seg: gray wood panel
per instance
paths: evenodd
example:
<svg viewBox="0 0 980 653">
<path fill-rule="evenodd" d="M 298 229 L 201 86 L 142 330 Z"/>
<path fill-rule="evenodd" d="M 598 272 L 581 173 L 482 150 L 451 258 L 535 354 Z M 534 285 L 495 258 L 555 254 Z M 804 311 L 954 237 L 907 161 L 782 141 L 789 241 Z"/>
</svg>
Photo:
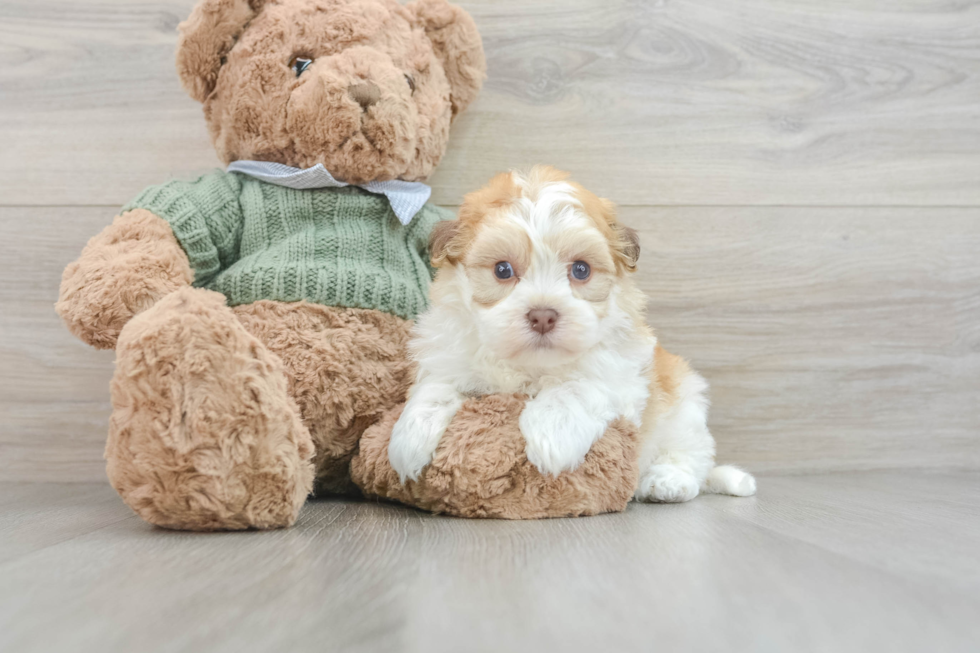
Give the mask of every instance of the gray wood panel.
<svg viewBox="0 0 980 653">
<path fill-rule="evenodd" d="M 638 280 L 650 298 L 649 318 L 666 347 L 689 358 L 712 384 L 712 426 L 719 443 L 719 459 L 759 470 L 801 471 L 898 467 L 980 467 L 980 258 L 980 209 L 786 208 L 624 208 L 621 218 L 641 231 L 643 249 Z M 102 453 L 109 411 L 108 383 L 112 372 L 112 352 L 95 352 L 69 336 L 52 309 L 62 269 L 112 216 L 112 208 L 22 208 L 0 208 L 0 370 L 0 476 L 28 480 L 92 480 L 104 478 Z"/>
<path fill-rule="evenodd" d="M 755 208 L 626 209 L 622 219 L 640 229 L 643 248 L 639 277 L 649 299 L 649 319 L 666 347 L 689 358 L 712 384 L 713 409 L 710 422 L 719 442 L 719 459 L 745 463 L 756 469 L 847 469 L 898 466 L 980 465 L 980 266 L 980 209 L 947 209 Z"/>
<path fill-rule="evenodd" d="M 587 184 L 625 204 L 977 205 L 980 199 L 980 123 L 977 112 L 980 57 L 977 2 L 957 0 L 906 0 L 902 2 L 786 0 L 639 2 L 632 0 L 463 0 L 481 27 L 488 55 L 489 77 L 484 94 L 456 126 L 450 151 L 433 180 L 437 202 L 453 204 L 497 170 L 542 161 L 572 170 Z M 122 204 L 144 186 L 216 165 L 199 108 L 181 92 L 173 67 L 174 27 L 189 11 L 193 0 L 4 0 L 0 12 L 0 204 Z"/>
<path fill-rule="evenodd" d="M 5 482 L 0 485 L 0 565 L 9 560 L 31 554 L 134 516 L 106 483 L 48 485 L 35 483 L 15 483 Z"/>
<path fill-rule="evenodd" d="M 762 476 L 757 498 L 703 497 L 684 505 L 631 505 L 625 513 L 583 519 L 512 522 L 442 518 L 388 505 L 325 501 L 306 505 L 294 529 L 264 533 L 212 534 L 175 533 L 154 529 L 130 514 L 107 486 L 7 486 L 0 494 L 16 498 L 0 501 L 0 533 L 21 547 L 0 561 L 0 649 L 23 652 L 60 650 L 139 651 L 476 651 L 873 651 L 973 651 L 980 636 L 980 569 L 975 552 L 980 545 L 980 498 L 977 473 L 931 473 L 891 471 L 804 477 Z M 23 519 L 23 515 L 69 515 L 83 504 L 90 508 L 70 525 L 63 519 Z"/>
</svg>

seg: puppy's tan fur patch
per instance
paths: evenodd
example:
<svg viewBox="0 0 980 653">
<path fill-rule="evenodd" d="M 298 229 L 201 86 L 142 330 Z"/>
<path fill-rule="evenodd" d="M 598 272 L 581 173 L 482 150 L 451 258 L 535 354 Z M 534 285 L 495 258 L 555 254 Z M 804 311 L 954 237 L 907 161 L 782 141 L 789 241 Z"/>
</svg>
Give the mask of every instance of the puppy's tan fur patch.
<svg viewBox="0 0 980 653">
<path fill-rule="evenodd" d="M 664 414 L 679 401 L 678 390 L 681 383 L 692 371 L 686 360 L 679 356 L 668 352 L 659 345 L 655 348 L 654 361 L 650 376 L 650 395 L 643 418 L 643 424 L 648 425 L 655 424 L 659 416 Z"/>
<path fill-rule="evenodd" d="M 474 301 L 486 306 L 492 305 L 506 297 L 511 291 L 531 262 L 532 244 L 526 232 L 513 223 L 497 218 L 490 218 L 494 223 L 493 227 L 480 230 L 469 249 L 465 259 L 466 272 L 472 288 Z M 503 280 L 496 278 L 494 270 L 497 263 L 503 261 L 511 263 L 515 275 L 511 279 Z"/>
<path fill-rule="evenodd" d="M 611 201 L 600 198 L 577 183 L 568 180 L 568 174 L 549 166 L 535 166 L 518 181 L 516 172 L 500 173 L 491 179 L 486 186 L 465 196 L 457 221 L 440 224 L 433 233 L 431 244 L 433 266 L 442 267 L 461 262 L 483 226 L 492 223 L 493 218 L 522 198 L 535 202 L 546 185 L 562 182 L 569 185 L 581 209 L 604 238 L 609 249 L 600 253 L 594 249 L 599 245 L 590 239 L 581 245 L 583 258 L 592 252 L 593 268 L 598 266 L 600 272 L 622 272 L 634 270 L 639 256 L 639 239 L 636 231 L 617 222 L 615 206 Z M 569 255 L 577 246 L 573 242 L 558 248 Z M 615 269 L 610 269 L 610 262 Z"/>
<path fill-rule="evenodd" d="M 465 196 L 459 211 L 457 221 L 440 223 L 434 232 L 430 242 L 432 246 L 432 264 L 437 267 L 453 266 L 461 262 L 480 229 L 481 224 L 488 218 L 500 210 L 513 204 L 521 195 L 520 189 L 514 181 L 511 173 L 501 173 L 492 178 L 486 186 Z"/>
</svg>

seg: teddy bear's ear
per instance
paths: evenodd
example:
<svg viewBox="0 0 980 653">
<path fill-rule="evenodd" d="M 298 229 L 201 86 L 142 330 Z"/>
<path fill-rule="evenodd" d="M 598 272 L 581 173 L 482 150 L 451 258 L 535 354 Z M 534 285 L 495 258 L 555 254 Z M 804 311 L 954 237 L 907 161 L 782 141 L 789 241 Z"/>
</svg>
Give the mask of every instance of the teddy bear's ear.
<svg viewBox="0 0 980 653">
<path fill-rule="evenodd" d="M 471 16 L 461 8 L 451 4 L 446 0 L 416 0 L 405 6 L 414 14 L 418 23 L 423 27 L 443 65 L 451 87 L 452 112 L 454 117 L 465 108 L 476 98 L 485 77 L 486 63 L 481 37 Z"/>
<path fill-rule="evenodd" d="M 190 96 L 200 102 L 204 102 L 214 88 L 223 59 L 230 50 L 247 24 L 258 12 L 265 0 L 200 0 L 187 20 L 178 26 L 179 36 L 177 50 L 177 70 L 183 86 Z"/>
</svg>

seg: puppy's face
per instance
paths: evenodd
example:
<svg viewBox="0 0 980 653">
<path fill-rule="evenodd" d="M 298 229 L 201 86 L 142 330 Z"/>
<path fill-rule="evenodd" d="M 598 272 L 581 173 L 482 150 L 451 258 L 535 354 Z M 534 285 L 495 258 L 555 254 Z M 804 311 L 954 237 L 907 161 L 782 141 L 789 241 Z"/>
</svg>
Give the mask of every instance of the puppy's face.
<svg viewBox="0 0 980 653">
<path fill-rule="evenodd" d="M 442 268 L 453 268 L 454 280 L 468 300 L 481 342 L 493 355 L 539 368 L 570 363 L 602 341 L 626 316 L 614 299 L 626 273 L 634 269 L 639 250 L 635 232 L 616 223 L 612 205 L 566 179 L 566 175 L 548 167 L 536 167 L 526 174 L 512 172 L 496 176 L 487 187 L 466 197 L 458 222 L 441 223 L 432 236 L 433 261 Z"/>
</svg>

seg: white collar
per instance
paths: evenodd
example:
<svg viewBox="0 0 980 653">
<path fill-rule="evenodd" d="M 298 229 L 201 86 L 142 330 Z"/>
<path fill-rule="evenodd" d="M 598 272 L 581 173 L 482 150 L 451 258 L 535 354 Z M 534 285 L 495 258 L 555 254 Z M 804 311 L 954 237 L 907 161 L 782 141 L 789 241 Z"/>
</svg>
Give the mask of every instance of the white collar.
<svg viewBox="0 0 980 653">
<path fill-rule="evenodd" d="M 243 160 L 232 162 L 227 168 L 227 172 L 239 172 L 266 182 L 300 190 L 335 187 L 345 187 L 351 184 L 337 180 L 320 164 L 310 168 L 302 169 L 271 162 Z M 372 193 L 383 195 L 387 198 L 400 223 L 407 226 L 431 196 L 431 188 L 424 183 L 396 180 L 368 182 L 354 185 Z"/>
</svg>

